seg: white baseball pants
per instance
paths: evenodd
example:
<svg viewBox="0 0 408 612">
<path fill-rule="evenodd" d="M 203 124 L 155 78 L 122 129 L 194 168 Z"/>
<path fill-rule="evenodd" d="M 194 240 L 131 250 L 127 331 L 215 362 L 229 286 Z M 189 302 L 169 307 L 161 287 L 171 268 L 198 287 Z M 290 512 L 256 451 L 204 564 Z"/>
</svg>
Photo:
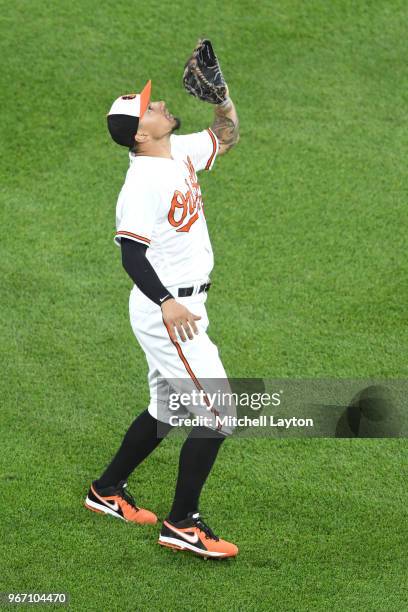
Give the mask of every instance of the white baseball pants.
<svg viewBox="0 0 408 612">
<path fill-rule="evenodd" d="M 161 308 L 145 296 L 136 286 L 132 289 L 129 300 L 129 310 L 131 326 L 136 337 L 145 354 L 149 368 L 148 379 L 150 394 L 149 413 L 160 421 L 172 424 L 181 424 L 182 419 L 197 416 L 203 419 L 201 424 L 227 435 L 232 433 L 233 427 L 229 418 L 235 414 L 235 405 L 233 401 L 220 400 L 220 392 L 232 397 L 227 377 L 216 346 L 206 334 L 209 322 L 205 306 L 207 292 L 197 293 L 199 286 L 206 280 L 195 283 L 193 295 L 186 297 L 177 297 L 177 288 L 168 287 L 169 291 L 194 314 L 202 316 L 196 323 L 199 333 L 191 340 L 181 341 L 177 334 L 178 342 L 172 342 L 162 318 Z M 205 400 L 198 403 L 185 404 L 176 409 L 170 400 L 175 394 L 188 393 L 200 391 L 200 397 L 205 396 Z M 181 420 L 176 423 L 174 417 Z"/>
</svg>

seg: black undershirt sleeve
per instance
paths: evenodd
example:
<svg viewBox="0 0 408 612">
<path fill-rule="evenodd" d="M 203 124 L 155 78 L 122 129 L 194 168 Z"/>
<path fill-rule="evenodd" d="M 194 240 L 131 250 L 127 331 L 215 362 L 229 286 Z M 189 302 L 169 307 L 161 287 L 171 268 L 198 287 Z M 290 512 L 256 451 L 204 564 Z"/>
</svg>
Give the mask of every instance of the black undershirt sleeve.
<svg viewBox="0 0 408 612">
<path fill-rule="evenodd" d="M 165 288 L 151 264 L 146 256 L 148 246 L 136 241 L 121 237 L 121 243 L 122 263 L 124 268 L 137 287 L 150 299 L 159 306 L 168 299 L 174 298 L 166 288 Z"/>
</svg>

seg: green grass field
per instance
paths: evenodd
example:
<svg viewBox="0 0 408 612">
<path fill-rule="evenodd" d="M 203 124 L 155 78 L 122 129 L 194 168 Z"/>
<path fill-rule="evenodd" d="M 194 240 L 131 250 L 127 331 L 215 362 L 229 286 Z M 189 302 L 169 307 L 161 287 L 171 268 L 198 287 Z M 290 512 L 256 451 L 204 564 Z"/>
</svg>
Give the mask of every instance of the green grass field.
<svg viewBox="0 0 408 612">
<path fill-rule="evenodd" d="M 83 510 L 82 502 L 88 486 L 110 459 L 132 419 L 148 405 L 147 368 L 128 321 L 129 280 L 121 267 L 119 250 L 113 244 L 116 199 L 128 164 L 126 152 L 110 142 L 104 117 L 116 96 L 140 88 L 148 77 L 153 80 L 153 99 L 165 99 L 171 111 L 181 116 L 185 133 L 209 126 L 213 109 L 187 95 L 180 84 L 183 65 L 200 34 L 212 38 L 240 116 L 242 138 L 236 149 L 218 161 L 201 182 L 216 260 L 208 302 L 211 332 L 229 375 L 280 378 L 405 378 L 408 373 L 406 214 L 408 5 L 401 0 L 296 0 L 192 4 L 183 0 L 171 2 L 18 1 L 1 4 L 1 214 L 3 233 L 0 245 L 2 374 L 0 383 L 2 444 L 0 475 L 3 494 L 0 591 L 69 591 L 73 610 L 167 611 L 171 610 L 408 611 L 407 573 L 407 446 L 405 440 L 309 440 L 231 439 L 225 444 L 203 494 L 200 507 L 216 533 L 237 543 L 241 555 L 233 562 L 210 562 L 157 547 L 157 527 L 137 528 Z M 167 440 L 130 479 L 129 488 L 142 503 L 164 517 L 171 504 L 180 440 Z"/>
</svg>

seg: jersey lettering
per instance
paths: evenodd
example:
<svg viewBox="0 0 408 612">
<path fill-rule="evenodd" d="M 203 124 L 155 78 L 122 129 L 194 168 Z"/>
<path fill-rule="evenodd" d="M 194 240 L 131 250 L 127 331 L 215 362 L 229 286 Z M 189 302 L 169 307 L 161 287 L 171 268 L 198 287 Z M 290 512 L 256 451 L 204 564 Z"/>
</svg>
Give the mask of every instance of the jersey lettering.
<svg viewBox="0 0 408 612">
<path fill-rule="evenodd" d="M 191 227 L 199 217 L 199 212 L 203 207 L 202 195 L 195 170 L 190 158 L 187 155 L 187 162 L 185 162 L 189 173 L 189 178 L 184 180 L 188 190 L 183 194 L 180 190 L 175 190 L 168 215 L 168 221 L 172 226 L 177 228 L 175 232 L 189 232 Z"/>
</svg>

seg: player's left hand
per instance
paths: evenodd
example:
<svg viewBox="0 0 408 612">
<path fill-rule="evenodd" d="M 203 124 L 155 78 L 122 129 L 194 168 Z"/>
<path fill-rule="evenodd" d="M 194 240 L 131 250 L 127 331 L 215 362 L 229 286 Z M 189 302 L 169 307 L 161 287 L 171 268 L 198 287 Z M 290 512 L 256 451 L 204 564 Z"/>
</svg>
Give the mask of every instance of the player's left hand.
<svg viewBox="0 0 408 612">
<path fill-rule="evenodd" d="M 193 333 L 198 334 L 199 332 L 195 321 L 200 320 L 201 316 L 196 315 L 192 313 L 184 306 L 174 299 L 168 299 L 161 305 L 163 319 L 170 337 L 173 342 L 177 342 L 177 338 L 175 332 L 176 328 L 180 338 L 184 343 L 187 339 L 186 334 L 191 341 L 194 337 Z"/>
</svg>

